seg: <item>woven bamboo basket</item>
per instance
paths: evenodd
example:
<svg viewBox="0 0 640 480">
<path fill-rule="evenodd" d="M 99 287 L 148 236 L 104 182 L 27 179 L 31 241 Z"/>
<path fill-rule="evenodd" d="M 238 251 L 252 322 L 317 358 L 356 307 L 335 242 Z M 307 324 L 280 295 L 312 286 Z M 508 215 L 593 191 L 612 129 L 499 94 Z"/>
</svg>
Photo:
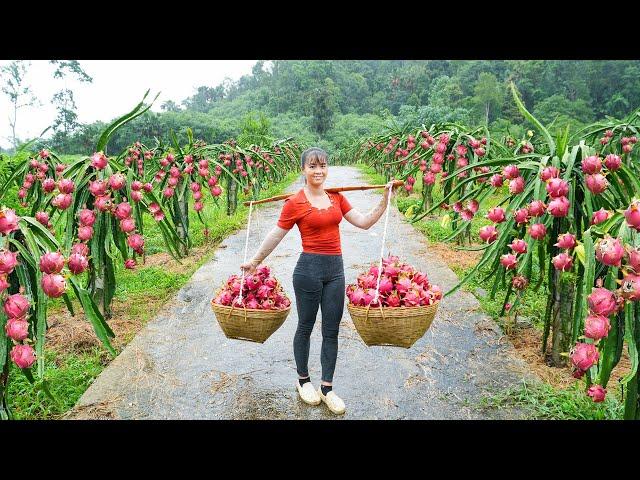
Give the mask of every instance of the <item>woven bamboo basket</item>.
<svg viewBox="0 0 640 480">
<path fill-rule="evenodd" d="M 409 348 L 426 333 L 432 323 L 438 308 L 439 301 L 429 306 L 409 307 L 381 307 L 376 308 L 362 307 L 346 304 L 357 331 L 367 346 L 393 346 Z"/>
<path fill-rule="evenodd" d="M 214 303 L 212 299 L 211 306 L 221 328 L 227 338 L 263 343 L 282 325 L 290 312 L 291 306 L 284 310 L 268 310 L 240 308 L 236 309 L 235 304 L 230 307 Z"/>
</svg>

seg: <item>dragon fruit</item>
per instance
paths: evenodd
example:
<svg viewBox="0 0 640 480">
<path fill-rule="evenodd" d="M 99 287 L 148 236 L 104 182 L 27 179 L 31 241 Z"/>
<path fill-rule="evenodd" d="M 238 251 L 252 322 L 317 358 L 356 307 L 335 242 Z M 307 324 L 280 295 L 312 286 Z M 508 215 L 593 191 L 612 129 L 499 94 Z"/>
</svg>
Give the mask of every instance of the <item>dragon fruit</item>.
<svg viewBox="0 0 640 480">
<path fill-rule="evenodd" d="M 608 336 L 608 333 L 611 328 L 611 326 L 608 318 L 602 315 L 594 314 L 590 314 L 585 320 L 585 336 L 592 339 L 597 340 Z"/>
<path fill-rule="evenodd" d="M 514 239 L 510 245 L 509 245 L 513 252 L 517 254 L 522 254 L 526 253 L 527 249 L 527 242 L 521 239 Z"/>
<path fill-rule="evenodd" d="M 609 183 L 603 175 L 598 173 L 599 174 L 587 175 L 585 180 L 587 188 L 594 194 L 598 195 L 605 191 L 608 187 Z"/>
<path fill-rule="evenodd" d="M 623 279 L 622 284 L 620 290 L 623 297 L 628 300 L 632 301 L 636 301 L 640 300 L 640 276 L 632 273 L 626 275 Z"/>
<path fill-rule="evenodd" d="M 629 207 L 624 211 L 624 215 L 629 226 L 637 231 L 640 231 L 640 201 L 636 200 L 633 200 Z"/>
<path fill-rule="evenodd" d="M 555 198 L 549 202 L 547 209 L 548 213 L 555 217 L 566 217 L 568 214 L 570 206 L 569 200 L 565 196 L 561 196 Z"/>
<path fill-rule="evenodd" d="M 545 225 L 541 223 L 536 223 L 538 224 L 532 224 L 529 229 L 529 233 L 531 237 L 537 240 L 542 240 L 546 235 L 546 229 Z"/>
<path fill-rule="evenodd" d="M 505 212 L 501 207 L 495 207 L 491 209 L 490 209 L 486 216 L 488 219 L 495 223 L 500 223 L 506 221 Z"/>
<path fill-rule="evenodd" d="M 559 234 L 558 241 L 554 246 L 563 249 L 570 249 L 574 248 L 577 244 L 575 235 L 568 233 Z"/>
<path fill-rule="evenodd" d="M 621 239 L 615 238 L 615 239 L 608 235 L 607 234 L 604 238 L 595 243 L 596 259 L 605 265 L 619 267 L 621 266 L 621 261 L 624 255 L 624 249 L 620 240 Z"/>
<path fill-rule="evenodd" d="M 0 274 L 8 274 L 12 273 L 15 268 L 18 264 L 18 252 L 12 252 L 5 249 L 0 249 Z"/>
<path fill-rule="evenodd" d="M 480 228 L 479 233 L 480 238 L 487 243 L 492 243 L 497 239 L 498 233 L 497 229 L 493 225 L 489 225 Z"/>
<path fill-rule="evenodd" d="M 517 210 L 514 214 L 514 219 L 518 225 L 529 222 L 529 210 L 526 208 L 522 208 Z"/>
<path fill-rule="evenodd" d="M 231 275 L 223 285 L 218 290 L 212 302 L 217 304 L 229 306 L 235 303 L 249 309 L 272 310 L 280 310 L 289 308 L 291 303 L 284 293 L 281 286 L 275 277 L 270 276 L 271 273 L 269 268 L 263 265 L 257 268 L 253 274 L 245 276 L 245 286 L 242 291 L 242 297 L 240 297 L 240 284 L 241 278 L 237 275 Z M 348 295 L 353 296 L 353 292 L 347 292 Z"/>
<path fill-rule="evenodd" d="M 606 210 L 602 207 L 601 209 L 593 213 L 591 220 L 591 225 L 596 225 L 605 221 L 611 216 L 610 212 Z"/>
<path fill-rule="evenodd" d="M 618 310 L 618 301 L 615 293 L 607 289 L 600 287 L 595 287 L 587 298 L 590 312 L 594 314 L 602 315 L 606 317 L 610 316 Z"/>
<path fill-rule="evenodd" d="M 513 195 L 521 193 L 524 191 L 524 178 L 520 176 L 518 176 L 510 181 L 509 184 L 509 192 Z"/>
<path fill-rule="evenodd" d="M 66 282 L 65 278 L 61 275 L 57 274 L 44 274 L 42 278 L 41 285 L 43 290 L 46 295 L 52 298 L 56 298 L 61 297 L 65 293 L 66 287 Z"/>
<path fill-rule="evenodd" d="M 60 273 L 64 267 L 65 259 L 63 255 L 59 252 L 48 252 L 41 256 L 39 266 L 41 272 L 49 274 Z"/>
<path fill-rule="evenodd" d="M 602 162 L 598 156 L 590 156 L 583 159 L 581 164 L 583 173 L 590 175 L 601 172 Z"/>
<path fill-rule="evenodd" d="M 511 180 L 516 178 L 519 177 L 520 173 L 519 168 L 515 165 L 511 164 L 504 167 L 503 174 L 506 179 L 510 179 Z"/>
<path fill-rule="evenodd" d="M 569 184 L 565 181 L 559 178 L 552 178 L 547 181 L 546 189 L 550 197 L 555 198 L 561 197 L 565 197 L 569 192 Z"/>
<path fill-rule="evenodd" d="M 494 174 L 494 175 L 490 177 L 490 183 L 493 187 L 498 188 L 502 186 L 504 181 L 504 179 L 502 175 L 498 174 Z"/>
<path fill-rule="evenodd" d="M 542 180 L 546 182 L 547 181 L 553 178 L 555 178 L 559 177 L 560 173 L 560 171 L 555 167 L 552 166 L 544 168 L 540 175 Z"/>
<path fill-rule="evenodd" d="M 621 167 L 622 161 L 620 156 L 614 154 L 610 154 L 606 156 L 604 161 L 606 168 L 612 171 L 616 171 L 617 170 Z"/>
<path fill-rule="evenodd" d="M 16 341 L 22 341 L 28 337 L 28 331 L 29 323 L 25 319 L 19 318 L 12 318 L 7 321 L 5 327 L 5 331 L 8 337 Z"/>
<path fill-rule="evenodd" d="M 593 401 L 597 403 L 605 401 L 607 390 L 600 385 L 593 385 L 587 390 L 587 395 L 592 398 Z"/>
<path fill-rule="evenodd" d="M 517 260 L 516 255 L 512 254 L 504 254 L 506 255 L 502 255 L 500 259 L 500 263 L 508 270 L 515 269 L 517 266 Z"/>
<path fill-rule="evenodd" d="M 546 206 L 543 201 L 539 200 L 534 200 L 529 204 L 528 209 L 530 216 L 534 217 L 538 217 L 542 216 L 545 212 L 546 210 Z"/>
<path fill-rule="evenodd" d="M 69 257 L 67 264 L 69 269 L 73 275 L 77 275 L 82 273 L 88 268 L 89 264 L 88 259 L 83 255 L 76 253 L 72 253 Z"/>
<path fill-rule="evenodd" d="M 552 262 L 556 270 L 567 271 L 571 270 L 573 264 L 572 259 L 567 253 L 561 253 L 554 257 L 553 256 Z"/>
<path fill-rule="evenodd" d="M 580 342 L 575 345 L 570 354 L 571 361 L 576 368 L 580 370 L 585 371 L 598 362 L 599 356 L 599 352 L 594 344 L 582 343 Z"/>
<path fill-rule="evenodd" d="M 29 345 L 15 345 L 12 349 L 10 353 L 10 357 L 13 362 L 20 368 L 25 369 L 31 367 L 36 360 L 35 356 L 35 352 L 33 348 Z"/>
</svg>

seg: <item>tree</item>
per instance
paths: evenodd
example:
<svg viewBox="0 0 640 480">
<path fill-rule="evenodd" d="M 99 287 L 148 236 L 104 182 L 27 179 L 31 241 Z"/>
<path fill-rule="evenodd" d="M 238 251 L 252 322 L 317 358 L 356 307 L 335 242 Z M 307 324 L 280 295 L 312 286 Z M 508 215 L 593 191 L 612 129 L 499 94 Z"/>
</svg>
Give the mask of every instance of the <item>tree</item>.
<svg viewBox="0 0 640 480">
<path fill-rule="evenodd" d="M 333 123 L 333 117 L 337 108 L 335 96 L 336 97 L 337 88 L 334 82 L 329 78 L 325 78 L 323 85 L 315 90 L 315 100 L 313 108 L 313 128 L 318 134 L 323 135 L 330 129 Z"/>
<path fill-rule="evenodd" d="M 504 101 L 503 91 L 495 75 L 485 72 L 481 72 L 478 77 L 478 80 L 474 88 L 474 93 L 473 102 L 477 105 L 481 107 L 484 112 L 485 122 L 488 126 L 490 113 L 494 113 L 493 117 L 497 116 L 498 111 L 501 107 Z"/>
<path fill-rule="evenodd" d="M 0 76 L 4 78 L 2 86 L 2 92 L 8 96 L 13 108 L 13 112 L 9 116 L 9 122 L 12 132 L 11 140 L 14 148 L 17 148 L 18 143 L 16 133 L 17 114 L 19 109 L 40 104 L 39 100 L 32 92 L 30 86 L 24 84 L 25 76 L 31 63 L 27 61 L 16 60 L 7 65 L 0 67 Z"/>
<path fill-rule="evenodd" d="M 172 100 L 168 100 L 164 102 L 163 102 L 160 108 L 164 111 L 172 112 L 176 112 L 181 111 L 180 107 Z"/>
</svg>

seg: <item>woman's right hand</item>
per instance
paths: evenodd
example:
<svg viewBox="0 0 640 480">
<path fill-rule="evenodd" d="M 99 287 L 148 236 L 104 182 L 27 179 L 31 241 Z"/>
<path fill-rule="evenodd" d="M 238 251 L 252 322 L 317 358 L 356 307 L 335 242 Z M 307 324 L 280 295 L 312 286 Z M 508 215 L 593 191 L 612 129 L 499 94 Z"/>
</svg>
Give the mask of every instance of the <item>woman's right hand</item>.
<svg viewBox="0 0 640 480">
<path fill-rule="evenodd" d="M 256 271 L 256 267 L 253 262 L 250 261 L 248 262 L 240 265 L 241 270 L 243 270 L 245 274 L 251 274 Z"/>
</svg>

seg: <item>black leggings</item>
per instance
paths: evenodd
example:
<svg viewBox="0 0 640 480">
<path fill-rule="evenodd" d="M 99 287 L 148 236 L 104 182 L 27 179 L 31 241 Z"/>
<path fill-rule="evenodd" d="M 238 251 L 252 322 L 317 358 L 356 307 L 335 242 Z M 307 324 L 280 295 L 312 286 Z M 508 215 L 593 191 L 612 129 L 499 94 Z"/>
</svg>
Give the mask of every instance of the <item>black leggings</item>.
<svg viewBox="0 0 640 480">
<path fill-rule="evenodd" d="M 332 382 L 337 357 L 338 343 L 338 331 L 344 308 L 345 281 L 342 255 L 332 255 L 314 254 L 302 252 L 293 273 L 293 284 L 295 293 L 298 316 L 298 324 L 293 343 L 295 360 L 299 376 L 304 377 L 308 376 L 308 362 L 310 342 L 310 337 L 316 318 L 319 305 L 322 313 L 322 346 L 321 351 L 322 381 Z"/>
</svg>

